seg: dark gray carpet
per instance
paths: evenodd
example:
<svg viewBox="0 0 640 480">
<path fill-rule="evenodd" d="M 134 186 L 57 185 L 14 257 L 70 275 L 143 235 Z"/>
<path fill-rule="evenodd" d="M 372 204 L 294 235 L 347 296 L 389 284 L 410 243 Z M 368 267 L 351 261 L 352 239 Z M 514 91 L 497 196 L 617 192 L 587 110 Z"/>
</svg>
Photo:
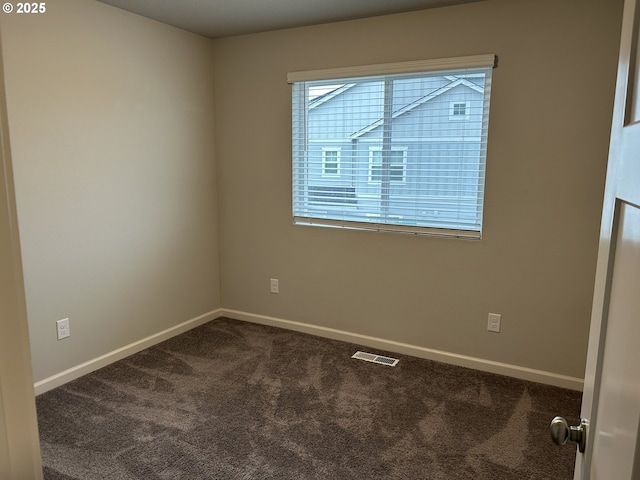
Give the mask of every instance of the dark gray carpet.
<svg viewBox="0 0 640 480">
<path fill-rule="evenodd" d="M 37 405 L 45 480 L 140 479 L 368 479 L 571 480 L 576 450 L 568 446 L 559 447 L 551 443 L 548 427 L 551 418 L 560 413 L 577 424 L 580 402 L 580 393 L 406 356 L 391 355 L 401 360 L 395 368 L 349 358 L 359 347 L 346 343 L 228 319 L 216 320 L 37 397 Z"/>
</svg>

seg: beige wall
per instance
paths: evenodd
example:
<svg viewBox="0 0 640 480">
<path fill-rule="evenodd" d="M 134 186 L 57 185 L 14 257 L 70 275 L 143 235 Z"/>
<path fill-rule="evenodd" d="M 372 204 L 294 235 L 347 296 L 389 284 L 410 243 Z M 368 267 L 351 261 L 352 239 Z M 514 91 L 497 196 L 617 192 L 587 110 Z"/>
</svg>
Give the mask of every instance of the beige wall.
<svg viewBox="0 0 640 480">
<path fill-rule="evenodd" d="M 472 4 L 376 18 L 216 40 L 216 149 L 219 184 L 222 302 L 225 308 L 317 325 L 574 377 L 583 377 L 616 67 L 622 2 L 594 0 L 492 0 Z M 481 242 L 293 226 L 291 220 L 290 88 L 285 81 L 289 71 L 478 54 L 498 53 L 501 65 L 494 73 L 488 152 L 484 236 Z M 487 312 L 502 313 L 502 334 L 486 332 Z M 269 294 L 269 277 L 280 278 L 280 295 Z"/>
<path fill-rule="evenodd" d="M 42 472 L 35 412 L 34 388 L 33 387 L 23 279 L 20 257 L 20 245 L 16 213 L 6 106 L 1 47 L 0 49 L 0 266 L 0 323 L 2 330 L 0 337 L 0 479 L 5 480 L 16 479 L 33 480 L 42 478 Z"/>
<path fill-rule="evenodd" d="M 47 3 L 46 15 L 1 15 L 7 95 L 22 248 L 34 376 L 37 381 L 220 307 L 217 231 L 217 200 L 214 153 L 212 41 L 90 0 L 57 0 Z M 71 320 L 71 338 L 57 342 L 54 321 L 67 317 Z"/>
</svg>

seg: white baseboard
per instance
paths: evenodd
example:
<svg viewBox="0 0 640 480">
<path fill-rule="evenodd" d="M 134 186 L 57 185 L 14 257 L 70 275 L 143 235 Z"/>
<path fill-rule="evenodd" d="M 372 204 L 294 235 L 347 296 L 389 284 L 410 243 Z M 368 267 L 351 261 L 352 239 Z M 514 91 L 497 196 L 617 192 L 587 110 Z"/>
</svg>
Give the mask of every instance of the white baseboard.
<svg viewBox="0 0 640 480">
<path fill-rule="evenodd" d="M 580 378 L 561 375 L 555 373 L 492 361 L 403 343 L 315 325 L 229 309 L 217 309 L 125 346 L 37 382 L 34 386 L 36 396 L 161 342 L 218 318 L 224 317 L 291 330 L 393 352 L 517 378 L 579 391 L 583 390 L 584 381 Z"/>
<path fill-rule="evenodd" d="M 69 382 L 73 380 L 145 349 L 222 316 L 222 310 L 218 309 L 204 314 L 175 326 L 120 348 L 96 358 L 37 382 L 34 384 L 35 394 L 38 395 Z"/>
<path fill-rule="evenodd" d="M 583 390 L 584 380 L 580 378 L 567 376 L 545 371 L 468 356 L 378 338 L 325 327 L 245 312 L 226 309 L 221 309 L 220 316 L 255 323 L 277 327 L 342 341 L 393 352 L 441 362 L 540 383 L 579 391 Z"/>
</svg>

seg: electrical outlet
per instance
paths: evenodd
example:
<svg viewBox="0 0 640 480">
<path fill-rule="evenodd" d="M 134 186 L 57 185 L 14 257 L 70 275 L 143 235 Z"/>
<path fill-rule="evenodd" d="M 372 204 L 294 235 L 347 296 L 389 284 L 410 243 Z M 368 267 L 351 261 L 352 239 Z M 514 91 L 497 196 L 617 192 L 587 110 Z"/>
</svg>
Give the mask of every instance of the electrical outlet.
<svg viewBox="0 0 640 480">
<path fill-rule="evenodd" d="M 488 319 L 487 330 L 493 332 L 499 333 L 500 332 L 501 320 L 501 314 L 488 313 Z"/>
<path fill-rule="evenodd" d="M 270 278 L 270 292 L 274 294 L 278 294 L 279 292 L 279 280 L 277 279 L 272 278 L 271 280 Z"/>
<path fill-rule="evenodd" d="M 67 318 L 56 321 L 57 335 L 57 340 L 61 340 L 70 336 L 70 331 L 69 318 Z"/>
</svg>

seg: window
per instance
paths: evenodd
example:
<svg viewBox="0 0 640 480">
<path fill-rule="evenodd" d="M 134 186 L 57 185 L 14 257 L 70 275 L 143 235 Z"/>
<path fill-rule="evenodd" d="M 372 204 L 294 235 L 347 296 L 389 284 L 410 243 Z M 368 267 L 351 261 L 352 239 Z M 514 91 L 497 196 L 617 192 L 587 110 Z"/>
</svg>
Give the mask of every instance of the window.
<svg viewBox="0 0 640 480">
<path fill-rule="evenodd" d="M 323 148 L 322 153 L 322 175 L 326 177 L 329 176 L 340 176 L 340 150 L 333 148 Z"/>
<path fill-rule="evenodd" d="M 467 114 L 468 106 L 467 102 L 451 102 L 450 107 L 450 119 L 455 120 L 464 120 L 468 118 Z"/>
<path fill-rule="evenodd" d="M 389 182 L 396 183 L 401 183 L 405 181 L 405 177 L 406 149 L 393 148 L 389 153 Z M 379 183 L 383 181 L 383 156 L 382 147 L 370 147 L 369 152 L 369 183 Z"/>
<path fill-rule="evenodd" d="M 293 180 L 293 221 L 297 224 L 474 238 L 481 238 L 484 198 L 484 187 L 491 78 L 495 55 L 478 56 L 290 73 L 287 80 L 292 84 Z"/>
</svg>

